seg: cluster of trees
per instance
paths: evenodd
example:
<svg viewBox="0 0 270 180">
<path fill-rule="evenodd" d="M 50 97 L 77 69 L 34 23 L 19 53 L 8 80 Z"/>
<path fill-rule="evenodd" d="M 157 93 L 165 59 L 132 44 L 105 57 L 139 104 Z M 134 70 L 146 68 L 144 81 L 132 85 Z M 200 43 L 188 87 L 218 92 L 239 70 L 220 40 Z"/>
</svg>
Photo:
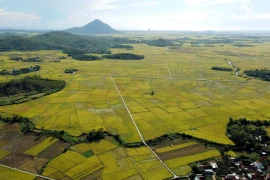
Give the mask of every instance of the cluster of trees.
<svg viewBox="0 0 270 180">
<path fill-rule="evenodd" d="M 110 47 L 113 48 L 118 48 L 129 49 L 133 49 L 133 46 L 129 45 L 117 44 L 119 45 L 114 45 Z"/>
<path fill-rule="evenodd" d="M 84 61 L 88 61 L 101 60 L 102 58 L 103 57 L 99 57 L 95 55 L 85 54 L 80 54 L 76 55 L 72 55 L 72 58 L 77 60 Z"/>
<path fill-rule="evenodd" d="M 256 47 L 254 45 L 246 44 L 233 44 L 233 46 L 242 47 Z"/>
<path fill-rule="evenodd" d="M 259 78 L 266 81 L 270 81 L 270 70 L 266 68 L 262 69 L 258 70 L 260 69 L 253 70 L 245 70 L 244 73 L 245 74 L 249 76 L 250 76 L 254 77 Z"/>
<path fill-rule="evenodd" d="M 104 139 L 104 132 L 103 128 L 101 128 L 96 131 L 95 129 L 90 132 L 89 133 L 87 136 L 87 141 L 90 142 L 99 140 Z"/>
<path fill-rule="evenodd" d="M 16 61 L 23 60 L 23 58 L 21 57 L 10 57 L 9 60 L 15 60 Z"/>
<path fill-rule="evenodd" d="M 21 61 L 26 62 L 41 62 L 44 60 L 42 58 L 38 57 L 32 57 L 34 58 L 29 58 L 24 60 L 24 59 Z"/>
<path fill-rule="evenodd" d="M 143 55 L 139 55 L 131 53 L 118 53 L 116 54 L 111 54 L 102 56 L 105 57 L 103 58 L 114 59 L 129 60 L 137 60 L 144 59 L 144 56 Z"/>
<path fill-rule="evenodd" d="M 231 117 L 227 126 L 227 133 L 229 137 L 236 145 L 238 149 L 248 151 L 254 150 L 256 151 L 260 151 L 262 147 L 262 144 L 268 142 L 270 139 L 266 132 L 265 127 L 270 125 L 270 121 L 264 120 L 266 121 L 259 121 L 261 120 L 253 121 L 249 121 L 245 119 L 247 118 L 242 118 L 237 120 L 233 120 Z"/>
<path fill-rule="evenodd" d="M 72 73 L 77 72 L 78 69 L 67 69 L 66 68 L 65 73 Z"/>
<path fill-rule="evenodd" d="M 233 71 L 233 69 L 232 68 L 222 67 L 213 66 L 212 69 L 213 70 L 226 71 Z"/>
<path fill-rule="evenodd" d="M 11 57 L 8 59 L 18 61 L 20 60 L 24 62 L 39 62 L 43 61 L 43 59 L 39 57 L 33 57 L 26 59 L 21 58 L 23 57 Z"/>
<path fill-rule="evenodd" d="M 160 38 L 156 40 L 148 40 L 147 43 L 149 46 L 156 46 L 160 47 L 173 46 L 173 44 L 171 40 L 163 39 L 164 38 Z"/>
<path fill-rule="evenodd" d="M 40 66 L 38 65 L 34 65 L 36 66 L 32 66 L 27 68 L 13 69 L 12 71 L 4 70 L 0 71 L 0 74 L 3 75 L 17 75 L 24 74 L 36 71 L 39 71 L 40 70 Z"/>
<path fill-rule="evenodd" d="M 43 93 L 50 94 L 54 92 L 56 92 L 64 88 L 65 86 L 65 81 L 61 80 L 52 80 L 45 78 L 40 77 L 42 76 L 38 76 L 34 75 L 36 76 L 27 76 L 23 78 L 17 79 L 12 79 L 11 81 L 7 82 L 0 82 L 0 96 L 7 96 L 28 92 L 35 91 L 39 93 Z"/>
</svg>

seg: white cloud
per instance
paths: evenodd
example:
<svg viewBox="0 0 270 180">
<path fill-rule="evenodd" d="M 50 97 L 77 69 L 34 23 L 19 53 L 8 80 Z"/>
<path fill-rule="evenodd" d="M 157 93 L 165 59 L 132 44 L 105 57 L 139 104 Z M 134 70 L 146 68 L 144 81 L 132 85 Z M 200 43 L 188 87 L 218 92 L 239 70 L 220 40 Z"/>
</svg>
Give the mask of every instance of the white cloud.
<svg viewBox="0 0 270 180">
<path fill-rule="evenodd" d="M 154 5 L 159 3 L 157 2 L 144 2 L 140 3 L 136 3 L 130 4 L 132 6 L 141 6 Z"/>
<path fill-rule="evenodd" d="M 25 27 L 32 26 L 37 23 L 40 22 L 41 16 L 34 13 L 29 13 L 13 12 L 5 11 L 4 9 L 0 9 L 0 29 L 1 27 L 1 26 L 7 28 L 12 28 Z"/>
<path fill-rule="evenodd" d="M 114 3 L 122 0 L 97 0 L 99 1 L 94 0 L 96 1 L 87 1 L 86 9 L 89 10 L 102 10 L 115 9 L 119 7 L 121 6 L 119 5 L 114 4 Z"/>
<path fill-rule="evenodd" d="M 220 4 L 228 4 L 235 3 L 239 2 L 239 3 L 243 1 L 241 0 L 185 0 L 185 4 L 189 6 L 210 6 Z"/>
</svg>

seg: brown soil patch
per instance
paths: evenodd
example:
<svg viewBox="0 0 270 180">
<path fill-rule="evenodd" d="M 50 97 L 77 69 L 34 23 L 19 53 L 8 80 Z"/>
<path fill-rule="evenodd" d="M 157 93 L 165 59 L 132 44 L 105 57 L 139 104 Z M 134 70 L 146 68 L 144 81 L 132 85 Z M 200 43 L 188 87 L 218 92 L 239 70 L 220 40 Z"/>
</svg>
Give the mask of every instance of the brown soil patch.
<svg viewBox="0 0 270 180">
<path fill-rule="evenodd" d="M 103 170 L 104 169 L 101 169 L 89 175 L 82 179 L 83 180 L 95 180 L 102 179 L 100 178 Z"/>
<path fill-rule="evenodd" d="M 200 153 L 205 152 L 211 150 L 213 150 L 213 148 L 206 147 L 203 145 L 197 144 L 195 144 L 187 147 L 174 150 L 167 152 L 161 153 L 157 153 L 162 160 L 166 160 L 176 158 L 182 157 L 186 156 Z"/>
<path fill-rule="evenodd" d="M 61 141 L 59 141 L 55 143 L 37 155 L 37 157 L 49 159 L 51 159 L 57 156 L 62 153 L 65 149 L 66 148 L 70 146 L 70 144 L 69 143 L 65 143 Z"/>
<path fill-rule="evenodd" d="M 158 145 L 152 146 L 151 147 L 155 149 L 169 146 L 172 144 L 175 145 L 187 143 L 192 141 L 180 139 L 172 139 L 174 140 L 169 140 L 159 143 Z"/>
<path fill-rule="evenodd" d="M 2 148 L 5 150 L 7 150 L 18 153 L 22 153 L 31 148 L 35 146 L 47 138 L 45 136 L 37 137 L 39 136 L 27 135 L 23 135 L 22 133 L 22 135 L 15 138 L 9 143 Z"/>
<path fill-rule="evenodd" d="M 37 174 L 41 173 L 40 172 L 40 171 L 45 163 L 48 162 L 48 159 L 42 158 L 33 158 L 35 159 L 30 159 L 25 162 L 25 163 L 21 165 L 20 169 L 25 170 L 25 171 Z"/>
<path fill-rule="evenodd" d="M 33 159 L 33 156 L 20 154 L 12 154 L 6 157 L 1 160 L 0 161 L 1 164 L 15 168 L 18 168 L 23 164 L 29 160 Z"/>
</svg>

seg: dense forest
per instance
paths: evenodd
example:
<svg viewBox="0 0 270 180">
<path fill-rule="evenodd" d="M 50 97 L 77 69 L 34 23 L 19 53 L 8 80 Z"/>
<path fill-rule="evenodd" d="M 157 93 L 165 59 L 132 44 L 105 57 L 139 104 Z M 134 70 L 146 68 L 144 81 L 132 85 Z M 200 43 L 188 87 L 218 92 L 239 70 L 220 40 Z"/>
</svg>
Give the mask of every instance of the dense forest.
<svg viewBox="0 0 270 180">
<path fill-rule="evenodd" d="M 31 66 L 26 68 L 14 69 L 11 71 L 5 70 L 5 69 L 1 71 L 0 72 L 1 75 L 17 75 L 24 74 L 32 72 L 38 71 L 40 70 L 40 66 L 38 65 L 34 65 L 36 66 Z"/>
<path fill-rule="evenodd" d="M 130 53 L 119 53 L 115 54 L 111 54 L 102 56 L 105 58 L 112 59 L 128 60 L 137 60 L 144 59 L 144 56 L 143 55 L 139 55 Z"/>
<path fill-rule="evenodd" d="M 14 79 L 8 82 L 0 82 L 0 96 L 8 96 L 28 92 L 35 91 L 39 93 L 47 93 L 49 94 L 60 90 L 64 88 L 65 86 L 65 81 L 61 80 L 52 80 L 38 76 L 34 75 L 36 76 L 27 76 L 23 78 L 18 79 Z"/>
<path fill-rule="evenodd" d="M 236 145 L 240 150 L 244 150 L 249 152 L 252 151 L 259 151 L 262 149 L 262 145 L 268 142 L 270 139 L 266 132 L 265 127 L 267 127 L 270 125 L 270 121 L 264 120 L 266 121 L 261 121 L 259 120 L 255 121 L 251 120 L 247 120 L 244 118 L 236 120 L 234 120 L 230 118 L 230 120 L 227 126 L 227 132 L 229 137 Z"/>
<path fill-rule="evenodd" d="M 0 38 L 0 51 L 7 51 L 18 50 L 23 51 L 46 50 L 66 50 L 63 52 L 68 52 L 69 50 L 74 51 L 74 49 L 81 50 L 84 54 L 89 53 L 98 53 L 102 54 L 107 53 L 108 49 L 113 46 L 120 44 L 129 44 L 140 43 L 140 41 L 134 40 L 130 40 L 127 38 L 116 38 L 109 36 L 81 36 L 62 31 L 56 31 L 50 32 L 44 34 L 40 34 L 32 37 L 12 36 L 8 36 Z M 66 53 L 69 54 L 71 53 Z"/>
<path fill-rule="evenodd" d="M 266 81 L 270 81 L 270 70 L 265 68 L 264 69 L 260 69 L 259 71 L 259 69 L 253 70 L 245 70 L 244 73 L 245 74 L 248 76 L 259 78 Z"/>
<path fill-rule="evenodd" d="M 213 66 L 212 69 L 213 70 L 226 71 L 233 71 L 233 69 L 232 68 L 222 67 Z"/>
</svg>

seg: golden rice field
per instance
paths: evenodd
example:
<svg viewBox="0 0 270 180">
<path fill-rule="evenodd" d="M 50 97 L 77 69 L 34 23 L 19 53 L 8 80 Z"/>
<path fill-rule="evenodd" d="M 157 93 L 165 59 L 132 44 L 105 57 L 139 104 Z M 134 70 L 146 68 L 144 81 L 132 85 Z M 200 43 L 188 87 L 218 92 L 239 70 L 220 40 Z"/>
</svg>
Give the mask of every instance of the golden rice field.
<svg viewBox="0 0 270 180">
<path fill-rule="evenodd" d="M 110 77 L 111 76 L 114 80 L 145 140 L 153 139 L 166 133 L 179 132 L 225 144 L 234 144 L 225 134 L 227 121 L 230 117 L 235 118 L 245 117 L 249 119 L 270 119 L 269 83 L 260 80 L 241 78 L 230 72 L 215 71 L 211 70 L 211 66 L 231 67 L 224 59 L 230 59 L 235 65 L 241 69 L 240 74 L 244 69 L 270 68 L 269 52 L 270 43 L 257 44 L 253 47 L 237 47 L 230 45 L 211 47 L 193 47 L 185 43 L 183 48 L 189 48 L 189 51 L 171 52 L 162 47 L 153 47 L 143 44 L 134 45 L 133 53 L 145 55 L 145 59 L 140 61 L 103 60 L 90 62 L 73 60 L 69 57 L 58 63 L 49 62 L 66 55 L 59 51 L 4 52 L 0 52 L 0 57 L 5 61 L 0 63 L 0 69 L 9 69 L 27 67 L 38 64 L 41 66 L 41 71 L 30 73 L 48 78 L 66 80 L 66 86 L 62 91 L 17 105 L 0 106 L 0 113 L 13 114 L 28 117 L 39 128 L 54 130 L 63 130 L 73 135 L 79 136 L 83 133 L 88 133 L 94 129 L 103 128 L 110 133 L 119 134 L 121 139 L 129 143 L 141 141 L 139 136 L 119 95 Z M 78 144 L 70 147 L 70 149 L 51 160 L 46 166 L 42 175 L 57 179 L 71 178 L 80 179 L 91 177 L 100 177 L 104 180 L 123 179 L 162 179 L 172 176 L 169 172 L 146 147 L 136 148 L 123 148 L 112 140 L 102 140 L 98 142 Z M 191 171 L 190 163 L 220 156 L 219 152 L 215 150 L 205 152 L 164 161 L 177 175 L 185 175 Z M 58 141 L 50 137 L 23 153 L 35 156 Z M 26 57 L 39 56 L 45 60 L 40 63 L 19 62 L 8 60 L 11 55 Z M 0 167 L 0 176 L 15 179 L 24 175 L 14 173 L 10 170 Z M 161 153 L 186 147 L 193 145 L 192 142 L 171 147 L 163 147 L 155 150 Z M 0 76 L 0 81 L 7 81 L 13 78 L 19 78 L 26 75 L 14 76 Z M 79 70 L 74 74 L 65 74 L 64 69 L 75 68 Z M 0 159 L 6 156 L 9 152 L 0 150 Z M 226 55 L 228 51 L 235 53 L 242 53 L 242 55 L 234 56 Z M 112 49 L 113 53 L 127 51 L 122 49 Z M 25 175 L 24 179 L 30 179 L 35 177 Z M 150 95 L 150 91 L 154 91 L 154 95 Z M 91 153 L 86 157 L 83 153 Z M 234 156 L 234 152 L 229 152 Z"/>
<path fill-rule="evenodd" d="M 32 101 L 17 105 L 1 106 L 0 112 L 30 117 L 33 122 L 40 128 L 59 130 L 64 130 L 74 135 L 79 135 L 84 132 L 86 133 L 94 129 L 103 128 L 112 133 L 119 134 L 121 138 L 127 142 L 141 141 L 110 78 L 112 76 L 129 108 L 145 139 L 151 139 L 170 132 L 183 132 L 214 141 L 229 144 L 233 143 L 225 136 L 225 128 L 229 117 L 237 118 L 242 117 L 249 119 L 265 119 L 270 117 L 268 109 L 270 100 L 266 98 L 269 90 L 269 85 L 259 80 L 253 80 L 247 81 L 229 72 L 211 71 L 212 65 L 230 67 L 224 58 L 228 58 L 237 66 L 243 70 L 270 66 L 265 56 L 254 56 L 259 54 L 263 55 L 268 44 L 264 42 L 263 46 L 259 44 L 254 47 L 241 48 L 228 45 L 210 48 L 202 47 L 192 47 L 192 53 L 174 52 L 168 52 L 165 48 L 142 45 L 134 45 L 134 53 L 146 55 L 143 61 L 129 61 L 107 60 L 88 62 L 78 61 L 70 59 L 63 60 L 59 63 L 48 62 L 63 54 L 59 51 L 15 52 L 1 52 L 0 57 L 6 61 L 1 64 L 3 68 L 12 69 L 12 67 L 26 67 L 36 63 L 15 62 L 8 59 L 10 55 L 27 56 L 35 55 L 43 58 L 44 62 L 40 63 L 42 70 L 34 73 L 35 74 L 54 79 L 64 79 L 67 83 L 66 88 L 59 92 Z M 226 51 L 246 53 L 252 55 L 242 57 L 219 55 L 214 51 Z M 80 70 L 75 74 L 63 74 L 65 68 L 76 68 Z M 15 77 L 9 76 L 0 76 L 0 80 L 4 81 Z M 113 49 L 114 52 L 121 52 L 126 50 Z M 171 74 L 171 80 L 169 76 L 166 60 Z M 156 93 L 152 96 L 149 94 L 152 90 Z"/>
<path fill-rule="evenodd" d="M 132 177 L 136 179 L 157 179 L 155 180 L 166 178 L 172 176 L 167 170 L 146 147 L 136 148 L 123 148 L 113 144 L 117 143 L 112 140 L 101 140 L 98 144 L 105 147 L 105 150 L 101 151 L 95 151 L 96 146 L 95 142 L 91 143 L 79 144 L 71 147 L 72 151 L 68 151 L 62 154 L 49 162 L 44 171 L 42 175 L 54 178 L 62 178 L 69 177 L 73 179 L 80 179 L 89 177 L 98 172 L 103 180 L 118 179 L 124 179 Z M 86 158 L 81 155 L 84 152 L 89 150 L 89 146 L 94 153 L 93 157 Z"/>
</svg>

